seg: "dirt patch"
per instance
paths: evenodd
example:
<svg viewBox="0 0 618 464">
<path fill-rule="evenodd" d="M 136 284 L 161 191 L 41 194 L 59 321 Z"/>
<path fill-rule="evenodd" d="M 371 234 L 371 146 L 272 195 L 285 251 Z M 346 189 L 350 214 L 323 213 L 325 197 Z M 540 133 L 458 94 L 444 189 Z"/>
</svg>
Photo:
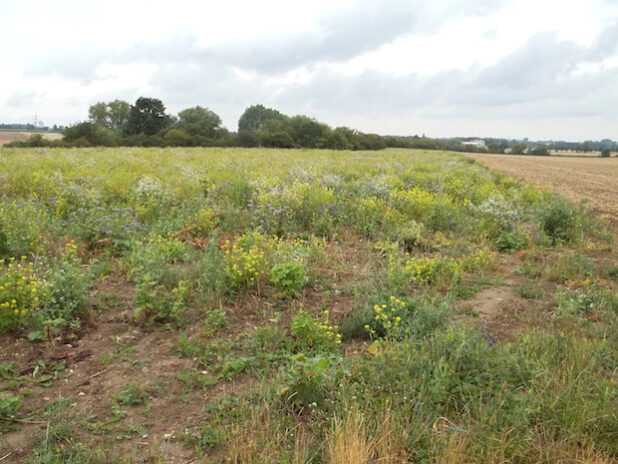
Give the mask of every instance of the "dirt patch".
<svg viewBox="0 0 618 464">
<path fill-rule="evenodd" d="M 71 417 L 80 441 L 93 446 L 107 446 L 114 440 L 114 453 L 141 459 L 147 453 L 153 453 L 171 463 L 190 461 L 196 452 L 177 435 L 200 432 L 202 424 L 210 415 L 203 407 L 225 395 L 233 395 L 252 388 L 258 380 L 242 373 L 233 381 L 221 381 L 208 389 L 188 387 L 181 377 L 181 372 L 196 372 L 193 359 L 180 358 L 172 352 L 177 345 L 178 333 L 161 327 L 144 328 L 132 322 L 134 286 L 120 273 L 96 283 L 92 304 L 93 314 L 87 330 L 79 340 L 71 344 L 65 344 L 60 341 L 33 343 L 26 339 L 6 335 L 0 336 L 0 359 L 14 361 L 17 371 L 28 377 L 23 384 L 31 393 L 23 398 L 22 416 L 32 414 L 38 418 L 42 408 L 60 399 L 71 398 L 74 402 L 62 413 Z M 20 423 L 18 430 L 0 435 L 0 457 L 12 452 L 7 463 L 27 463 L 33 449 L 45 439 L 47 427 L 46 420 L 36 424 Z M 141 406 L 122 406 L 125 416 L 117 419 L 114 415 L 115 395 L 131 384 L 145 389 L 149 398 Z M 34 366 L 41 360 L 48 366 L 54 363 L 66 363 L 54 381 L 43 384 L 34 381 Z M 231 331 L 244 329 L 248 320 L 231 317 Z"/>
<path fill-rule="evenodd" d="M 458 302 L 453 320 L 458 321 L 466 320 L 472 323 L 487 332 L 489 338 L 512 340 L 523 330 L 532 328 L 543 323 L 544 313 L 550 303 L 546 298 L 532 299 L 521 296 L 516 289 L 523 284 L 528 284 L 532 282 L 526 277 L 515 272 L 516 268 L 522 263 L 519 257 L 511 255 L 501 255 L 499 264 L 495 270 L 494 277 L 501 280 L 502 284 L 495 284 L 476 293 L 472 298 Z M 544 292 L 548 295 L 553 292 L 553 288 L 546 288 Z"/>
<path fill-rule="evenodd" d="M 492 287 L 478 293 L 473 299 L 462 302 L 458 305 L 458 311 L 466 317 L 471 317 L 479 327 L 483 328 L 492 338 L 512 340 L 515 335 L 527 326 L 527 313 L 535 310 L 534 306 L 527 300 L 513 293 L 510 287 Z"/>
</svg>

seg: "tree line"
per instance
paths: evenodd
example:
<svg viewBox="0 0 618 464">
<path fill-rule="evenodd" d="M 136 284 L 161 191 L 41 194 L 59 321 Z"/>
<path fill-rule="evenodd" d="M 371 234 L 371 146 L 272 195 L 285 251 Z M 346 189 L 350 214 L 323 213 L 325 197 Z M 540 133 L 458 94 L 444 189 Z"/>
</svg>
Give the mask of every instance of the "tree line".
<svg viewBox="0 0 618 464">
<path fill-rule="evenodd" d="M 89 107 L 88 120 L 64 128 L 62 140 L 49 141 L 39 134 L 33 134 L 27 141 L 11 143 L 5 146 L 26 147 L 55 146 L 70 147 L 107 146 L 223 146 L 290 148 L 319 148 L 341 150 L 379 150 L 390 147 L 503 154 L 501 153 L 548 155 L 551 149 L 569 149 L 579 151 L 588 151 L 600 148 L 604 156 L 609 156 L 609 150 L 617 149 L 615 143 L 607 139 L 597 143 L 589 141 L 579 144 L 563 142 L 525 143 L 516 140 L 494 139 L 484 138 L 485 146 L 472 145 L 467 138 L 442 139 L 417 136 L 385 136 L 357 131 L 348 127 L 332 128 L 328 125 L 305 115 L 288 116 L 275 109 L 258 104 L 249 106 L 239 118 L 237 132 L 231 132 L 222 126 L 222 119 L 209 108 L 198 106 L 185 109 L 174 115 L 168 113 L 162 101 L 156 98 L 139 97 L 133 105 L 118 99 L 108 102 L 99 102 Z"/>
<path fill-rule="evenodd" d="M 139 97 L 133 105 L 121 100 L 97 103 L 89 107 L 88 120 L 64 128 L 62 140 L 49 141 L 38 134 L 33 134 L 28 141 L 10 143 L 5 146 L 24 147 L 61 146 L 66 147 L 115 146 L 224 146 L 290 148 L 319 148 L 341 150 L 379 150 L 392 147 L 439 149 L 461 151 L 471 151 L 475 148 L 466 146 L 458 141 L 451 141 L 421 137 L 399 137 L 365 133 L 346 127 L 332 128 L 328 125 L 305 115 L 288 116 L 275 109 L 258 104 L 249 106 L 239 118 L 237 132 L 231 132 L 222 126 L 222 119 L 211 110 L 200 106 L 184 109 L 176 115 L 168 114 L 164 103 L 157 98 Z"/>
<path fill-rule="evenodd" d="M 387 147 L 385 140 L 377 134 L 368 134 L 345 127 L 332 128 L 326 124 L 304 115 L 288 116 L 259 104 L 248 107 L 241 116 L 238 123 L 238 132 L 234 133 L 223 127 L 221 118 L 210 109 L 199 106 L 184 109 L 176 115 L 168 114 L 165 106 L 161 100 L 155 98 L 139 97 L 133 105 L 121 100 L 96 103 L 89 108 L 87 121 L 77 123 L 64 129 L 62 140 L 50 141 L 36 134 L 24 142 L 13 142 L 8 146 L 53 146 L 76 147 L 99 146 L 224 146 L 291 148 L 317 148 L 359 150 L 379 150 Z"/>
</svg>

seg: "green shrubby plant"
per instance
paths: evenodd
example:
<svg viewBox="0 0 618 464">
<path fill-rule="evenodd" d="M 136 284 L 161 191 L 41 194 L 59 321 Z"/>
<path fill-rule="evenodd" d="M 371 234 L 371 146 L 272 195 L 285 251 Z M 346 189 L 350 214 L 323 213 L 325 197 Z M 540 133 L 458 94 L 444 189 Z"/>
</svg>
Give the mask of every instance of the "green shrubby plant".
<svg viewBox="0 0 618 464">
<path fill-rule="evenodd" d="M 307 280 L 303 266 L 296 262 L 286 262 L 274 265 L 270 271 L 270 280 L 281 293 L 285 297 L 293 297 L 299 294 Z"/>
<path fill-rule="evenodd" d="M 292 361 L 290 365 L 282 369 L 281 378 L 283 385 L 279 392 L 280 397 L 285 407 L 291 407 L 294 412 L 298 413 L 309 412 L 313 409 L 324 407 L 327 399 L 334 397 L 339 388 L 340 383 L 350 374 L 343 359 L 339 357 L 319 355 L 308 357 L 304 354 L 298 354 Z"/>
<path fill-rule="evenodd" d="M 30 338 L 37 339 L 43 338 L 46 333 L 56 332 L 83 317 L 91 283 L 88 272 L 84 272 L 81 261 L 77 256 L 75 242 L 70 242 L 66 245 L 63 256 L 50 260 L 47 264 L 48 270 L 36 269 L 33 263 L 28 263 L 24 257 L 18 261 L 11 258 L 5 268 L 0 270 L 0 332 L 14 331 L 21 327 L 30 327 L 36 329 Z"/>
<path fill-rule="evenodd" d="M 181 281 L 177 283 L 174 287 L 168 288 L 164 285 L 159 284 L 150 275 L 146 274 L 140 277 L 136 284 L 135 289 L 134 306 L 135 304 L 134 316 L 137 321 L 144 324 L 151 324 L 155 322 L 170 322 L 177 326 L 181 326 L 184 320 L 183 317 L 188 306 L 191 294 L 191 289 L 187 282 Z"/>
<path fill-rule="evenodd" d="M 530 243 L 530 236 L 523 230 L 519 228 L 512 231 L 502 230 L 495 239 L 496 249 L 499 251 L 512 253 L 518 251 L 526 249 Z"/>
<path fill-rule="evenodd" d="M 404 300 L 391 295 L 388 299 L 384 299 L 382 303 L 374 304 L 371 311 L 360 311 L 364 323 L 362 327 L 369 338 L 374 339 L 400 340 L 410 337 L 424 337 L 444 324 L 451 312 L 450 306 L 446 301 L 434 303 L 422 300 Z M 347 321 L 342 324 L 342 332 L 344 328 L 349 332 L 344 335 L 350 335 L 350 325 Z M 356 319 L 359 315 L 354 315 L 351 319 Z M 358 318 L 357 323 L 362 322 Z"/>
<path fill-rule="evenodd" d="M 0 430 L 4 431 L 2 425 L 3 421 L 9 421 L 17 417 L 17 413 L 21 406 L 21 400 L 20 396 L 9 395 L 5 393 L 0 393 Z"/>
<path fill-rule="evenodd" d="M 583 233 L 583 214 L 582 210 L 576 207 L 566 200 L 560 197 L 552 197 L 547 199 L 540 205 L 539 214 L 540 229 L 551 239 L 553 244 L 560 242 L 571 242 L 576 243 L 581 241 Z"/>
<path fill-rule="evenodd" d="M 618 313 L 618 294 L 615 293 L 608 289 L 600 287 L 588 281 L 584 281 L 585 286 L 574 290 L 562 290 L 557 292 L 556 297 L 557 305 L 555 309 L 556 314 L 560 316 L 586 316 L 595 311 L 605 311 Z"/>
<path fill-rule="evenodd" d="M 77 247 L 74 242 L 68 242 L 65 247 L 64 256 L 49 263 L 49 270 L 46 276 L 47 286 L 47 295 L 45 299 L 45 311 L 33 314 L 37 326 L 48 324 L 50 320 L 55 321 L 62 321 L 66 324 L 84 315 L 91 285 L 90 275 L 84 268 L 81 261 L 77 255 Z"/>
<path fill-rule="evenodd" d="M 301 308 L 291 321 L 290 328 L 290 334 L 294 337 L 298 351 L 307 350 L 320 352 L 323 351 L 335 351 L 341 342 L 341 336 L 338 332 L 338 326 L 332 324 L 329 320 L 329 314 L 328 310 L 323 311 L 320 315 L 315 315 Z"/>
<path fill-rule="evenodd" d="M 206 337 L 214 336 L 219 329 L 224 328 L 228 326 L 227 314 L 221 309 L 216 308 L 208 311 L 206 314 L 204 319 L 202 335 Z"/>
<path fill-rule="evenodd" d="M 144 404 L 147 400 L 149 396 L 148 389 L 144 387 L 140 386 L 136 384 L 130 384 L 123 389 L 118 392 L 114 397 L 114 401 L 119 405 L 126 406 L 135 406 Z"/>
<path fill-rule="evenodd" d="M 590 277 L 594 270 L 592 265 L 588 259 L 584 254 L 566 251 L 550 260 L 545 267 L 545 275 L 549 281 L 563 283 L 570 279 L 578 277 Z"/>
<path fill-rule="evenodd" d="M 0 259 L 16 258 L 43 250 L 49 226 L 49 219 L 44 210 L 38 203 L 19 199 L 0 200 Z"/>
<path fill-rule="evenodd" d="M 165 271 L 167 265 L 183 262 L 189 258 L 189 253 L 184 244 L 170 237 L 164 238 L 159 235 L 142 245 L 133 247 L 125 260 L 128 267 L 130 276 L 138 276 L 144 273 L 148 273 L 152 276 L 162 275 Z"/>
<path fill-rule="evenodd" d="M 29 325 L 34 313 L 42 309 L 48 295 L 47 282 L 37 277 L 33 263 L 27 263 L 24 257 L 18 261 L 12 258 L 6 263 L 0 259 L 0 333 L 17 330 L 21 326 Z"/>
</svg>

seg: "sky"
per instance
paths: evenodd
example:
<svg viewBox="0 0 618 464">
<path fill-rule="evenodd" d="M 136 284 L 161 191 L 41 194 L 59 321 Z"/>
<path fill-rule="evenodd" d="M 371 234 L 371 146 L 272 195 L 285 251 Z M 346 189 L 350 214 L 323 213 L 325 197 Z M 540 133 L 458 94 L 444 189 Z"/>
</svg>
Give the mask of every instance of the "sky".
<svg viewBox="0 0 618 464">
<path fill-rule="evenodd" d="M 387 135 L 468 136 L 578 141 L 618 137 L 618 0 L 313 0 L 309 1 L 277 0 L 245 1 L 69 0 L 0 0 L 0 122 L 32 122 L 35 114 L 48 125 L 86 121 L 90 104 L 120 99 L 133 103 L 140 96 L 160 98 L 171 114 L 198 104 L 220 115 L 226 128 L 234 132 L 243 109 L 258 103 L 290 115 L 305 114 L 335 127 L 345 125 L 362 131 Z"/>
</svg>

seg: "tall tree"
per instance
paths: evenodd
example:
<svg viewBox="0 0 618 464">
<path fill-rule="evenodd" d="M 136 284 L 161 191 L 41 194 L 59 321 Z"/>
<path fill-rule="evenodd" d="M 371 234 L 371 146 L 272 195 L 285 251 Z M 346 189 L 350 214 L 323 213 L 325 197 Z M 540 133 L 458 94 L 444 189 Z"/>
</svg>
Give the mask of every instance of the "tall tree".
<svg viewBox="0 0 618 464">
<path fill-rule="evenodd" d="M 208 138 L 213 138 L 217 136 L 217 132 L 222 130 L 221 126 L 222 122 L 219 116 L 215 113 L 207 108 L 197 106 L 183 110 L 178 113 L 178 122 L 174 127 L 183 131 L 192 136 L 200 136 Z"/>
<path fill-rule="evenodd" d="M 286 116 L 276 110 L 271 108 L 267 108 L 260 104 L 250 106 L 246 109 L 239 119 L 238 126 L 238 131 L 253 131 L 260 130 L 266 122 L 273 120 L 281 120 L 286 119 Z"/>
<path fill-rule="evenodd" d="M 89 119 L 90 121 L 104 126 L 111 129 L 122 130 L 126 127 L 131 107 L 127 102 L 117 99 L 108 103 L 103 102 L 99 102 L 93 105 L 89 109 Z"/>
<path fill-rule="evenodd" d="M 108 103 L 108 113 L 110 128 L 120 130 L 125 128 L 128 122 L 131 106 L 130 104 L 124 101 L 117 99 L 113 101 Z"/>
<path fill-rule="evenodd" d="M 127 132 L 130 134 L 140 134 L 153 135 L 169 126 L 172 122 L 172 118 L 164 112 L 167 110 L 161 100 L 153 98 L 139 97 L 131 108 L 129 114 L 127 125 Z"/>
</svg>

